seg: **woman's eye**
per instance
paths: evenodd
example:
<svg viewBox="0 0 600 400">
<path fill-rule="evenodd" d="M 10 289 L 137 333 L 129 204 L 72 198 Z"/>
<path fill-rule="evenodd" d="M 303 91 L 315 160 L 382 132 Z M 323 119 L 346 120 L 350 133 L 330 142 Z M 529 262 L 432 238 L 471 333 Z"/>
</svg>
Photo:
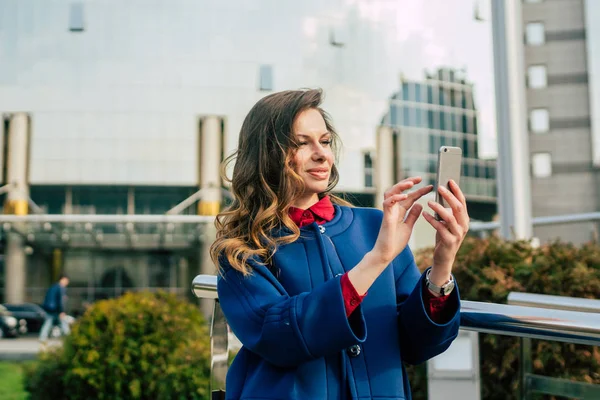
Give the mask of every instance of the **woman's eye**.
<svg viewBox="0 0 600 400">
<path fill-rule="evenodd" d="M 326 146 L 332 145 L 330 144 L 332 143 L 331 140 L 325 140 L 327 141 L 322 141 L 321 143 Z"/>
<path fill-rule="evenodd" d="M 298 145 L 299 146 L 307 145 L 309 143 L 305 142 L 299 142 Z"/>
</svg>

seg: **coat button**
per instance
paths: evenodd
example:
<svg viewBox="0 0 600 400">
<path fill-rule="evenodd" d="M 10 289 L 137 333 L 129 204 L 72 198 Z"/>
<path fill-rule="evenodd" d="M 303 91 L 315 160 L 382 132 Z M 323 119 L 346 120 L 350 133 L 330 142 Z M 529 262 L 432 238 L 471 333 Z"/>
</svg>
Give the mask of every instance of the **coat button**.
<svg viewBox="0 0 600 400">
<path fill-rule="evenodd" d="M 357 344 L 352 346 L 347 349 L 347 353 L 352 357 L 357 357 L 361 352 L 361 350 L 360 345 Z"/>
</svg>

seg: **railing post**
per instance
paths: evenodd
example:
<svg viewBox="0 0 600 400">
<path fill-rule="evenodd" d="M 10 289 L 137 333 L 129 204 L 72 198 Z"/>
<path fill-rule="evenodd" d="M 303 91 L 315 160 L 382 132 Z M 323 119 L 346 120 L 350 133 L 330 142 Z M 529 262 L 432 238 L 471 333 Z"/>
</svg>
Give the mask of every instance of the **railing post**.
<svg viewBox="0 0 600 400">
<path fill-rule="evenodd" d="M 210 391 L 212 400 L 218 400 L 225 399 L 225 386 L 228 367 L 229 348 L 228 347 L 228 328 L 226 320 L 219 303 L 218 299 L 214 299 L 214 304 L 210 334 L 211 338 L 211 362 Z"/>
<path fill-rule="evenodd" d="M 519 379 L 520 387 L 520 400 L 528 400 L 530 396 L 529 385 L 529 381 L 528 377 L 532 372 L 531 347 L 531 338 L 521 337 L 520 340 L 520 381 Z"/>
</svg>

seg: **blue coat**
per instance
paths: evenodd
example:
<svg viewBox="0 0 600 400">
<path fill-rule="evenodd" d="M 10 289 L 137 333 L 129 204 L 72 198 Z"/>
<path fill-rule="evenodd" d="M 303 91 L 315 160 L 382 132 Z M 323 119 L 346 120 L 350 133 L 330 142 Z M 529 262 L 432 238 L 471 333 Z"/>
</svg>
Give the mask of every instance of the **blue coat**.
<svg viewBox="0 0 600 400">
<path fill-rule="evenodd" d="M 441 325 L 433 322 L 426 312 L 423 299 L 424 274 L 420 274 L 408 247 L 388 266 L 371 287 L 361 305 L 347 319 L 340 284 L 341 275 L 355 266 L 373 246 L 378 235 L 383 213 L 378 209 L 337 207 L 334 220 L 320 226 L 314 224 L 301 228 L 301 237 L 293 243 L 279 247 L 271 267 L 255 264 L 253 275 L 245 277 L 225 263 L 221 264 L 224 272 L 218 280 L 218 294 L 222 309 L 232 330 L 243 344 L 228 372 L 226 386 L 226 399 L 265 399 L 411 399 L 410 389 L 403 363 L 418 364 L 444 351 L 457 335 L 459 327 L 459 297 L 457 287 L 451 294 L 448 305 L 454 312 L 451 319 Z"/>
</svg>

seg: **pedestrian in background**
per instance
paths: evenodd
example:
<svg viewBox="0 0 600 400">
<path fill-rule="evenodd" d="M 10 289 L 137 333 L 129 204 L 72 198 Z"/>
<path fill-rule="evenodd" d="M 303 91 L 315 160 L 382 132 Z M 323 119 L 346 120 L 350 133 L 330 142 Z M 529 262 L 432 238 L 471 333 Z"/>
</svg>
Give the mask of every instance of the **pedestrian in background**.
<svg viewBox="0 0 600 400">
<path fill-rule="evenodd" d="M 43 343 L 45 343 L 52 328 L 56 325 L 60 327 L 63 335 L 67 335 L 71 332 L 66 317 L 65 309 L 66 299 L 66 288 L 69 283 L 69 278 L 65 275 L 61 275 L 58 281 L 50 287 L 46 293 L 42 307 L 47 313 L 45 321 L 41 329 L 39 340 Z"/>
</svg>

